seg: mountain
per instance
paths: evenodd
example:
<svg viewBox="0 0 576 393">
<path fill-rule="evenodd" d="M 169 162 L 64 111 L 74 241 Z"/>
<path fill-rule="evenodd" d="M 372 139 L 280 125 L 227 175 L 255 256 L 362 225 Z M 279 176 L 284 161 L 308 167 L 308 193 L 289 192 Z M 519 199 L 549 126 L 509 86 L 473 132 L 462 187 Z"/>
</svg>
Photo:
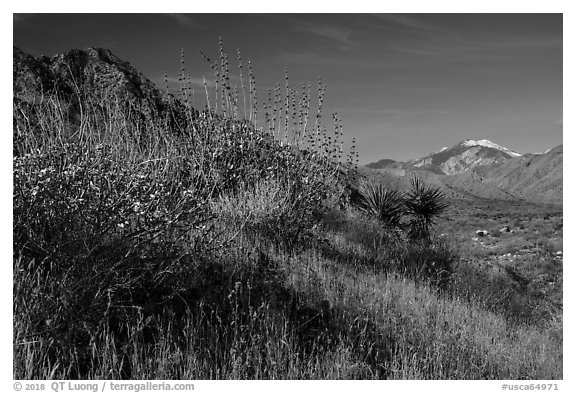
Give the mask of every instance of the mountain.
<svg viewBox="0 0 576 393">
<path fill-rule="evenodd" d="M 384 169 L 390 167 L 394 167 L 399 164 L 401 165 L 401 163 L 391 159 L 382 159 L 374 163 L 367 164 L 366 166 L 373 169 Z"/>
<path fill-rule="evenodd" d="M 120 59 L 109 50 L 101 48 L 74 49 L 51 57 L 44 56 L 38 57 L 32 56 L 13 46 L 13 97 L 15 123 L 23 117 L 27 120 L 35 121 L 35 106 L 45 104 L 50 100 L 56 103 L 69 121 L 78 123 L 83 109 L 90 105 L 98 109 L 97 113 L 101 113 L 103 118 L 109 113 L 120 108 L 130 121 L 143 124 L 160 119 L 166 119 L 168 126 L 176 129 L 182 127 L 191 113 L 186 111 L 184 106 L 171 95 L 158 89 L 155 84 L 128 63 Z"/>
<path fill-rule="evenodd" d="M 417 168 L 424 167 L 430 167 L 440 171 L 445 174 L 450 175 L 460 173 L 480 165 L 488 165 L 503 162 L 513 157 L 519 157 L 521 155 L 487 140 L 475 140 L 469 139 L 449 148 L 444 148 L 440 151 L 416 160 L 408 161 L 409 165 Z"/>
<path fill-rule="evenodd" d="M 442 175 L 452 175 L 460 173 L 480 165 L 489 165 L 504 162 L 513 157 L 519 157 L 522 155 L 509 149 L 496 144 L 488 140 L 476 140 L 468 139 L 457 144 L 451 147 L 444 147 L 439 151 L 418 159 L 414 159 L 406 162 L 400 162 L 389 159 L 383 159 L 365 166 L 383 173 L 389 173 L 404 176 L 407 171 L 426 171 Z"/>
<path fill-rule="evenodd" d="M 562 203 L 563 181 L 563 144 L 541 154 L 528 154 L 491 165 L 479 166 L 460 174 L 446 177 L 446 184 L 473 192 L 475 195 L 491 197 L 498 196 L 502 199 L 514 198 L 537 202 L 556 203 Z"/>
<path fill-rule="evenodd" d="M 446 147 L 439 151 L 418 159 L 402 162 L 385 159 L 366 165 L 371 171 L 386 175 L 388 180 L 391 176 L 400 177 L 405 184 L 410 176 L 416 175 L 431 184 L 440 185 L 449 196 L 455 198 L 481 197 L 508 200 L 523 200 L 548 203 L 562 203 L 563 177 L 563 146 L 561 145 L 542 153 L 527 154 L 523 155 L 487 140 L 468 140 L 461 142 L 452 147 Z"/>
<path fill-rule="evenodd" d="M 390 159 L 383 159 L 373 163 L 367 164 L 366 167 L 374 171 L 384 174 L 389 174 L 395 176 L 406 176 L 407 173 L 417 172 L 421 176 L 425 176 L 433 174 L 438 175 L 445 175 L 445 173 L 437 167 L 433 165 L 422 165 L 417 167 L 404 162 L 395 161 Z"/>
<path fill-rule="evenodd" d="M 377 162 L 368 164 L 365 166 L 371 169 L 385 174 L 390 174 L 394 176 L 405 176 L 405 168 L 404 163 L 400 162 L 390 159 L 382 159 Z"/>
</svg>

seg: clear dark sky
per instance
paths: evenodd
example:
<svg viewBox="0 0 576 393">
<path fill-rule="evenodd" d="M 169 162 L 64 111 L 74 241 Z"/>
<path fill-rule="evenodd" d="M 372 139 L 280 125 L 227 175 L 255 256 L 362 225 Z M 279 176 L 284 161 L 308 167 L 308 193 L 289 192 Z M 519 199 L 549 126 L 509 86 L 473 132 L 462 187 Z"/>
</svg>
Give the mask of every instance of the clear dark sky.
<svg viewBox="0 0 576 393">
<path fill-rule="evenodd" d="M 294 87 L 309 81 L 314 85 L 320 76 L 326 83 L 325 118 L 329 121 L 331 112 L 337 112 L 342 116 L 346 138 L 357 137 L 361 164 L 386 158 L 401 160 L 419 157 L 468 138 L 487 139 L 521 153 L 542 151 L 562 143 L 563 112 L 562 105 L 563 20 L 561 14 L 311 14 L 136 14 L 14 14 L 13 44 L 34 55 L 53 55 L 72 48 L 107 47 L 162 87 L 164 71 L 175 81 L 180 68 L 180 50 L 185 49 L 187 72 L 198 82 L 205 76 L 210 80 L 211 70 L 199 54 L 201 49 L 214 57 L 218 54 L 218 37 L 222 36 L 230 58 L 235 58 L 236 49 L 253 62 L 260 97 L 278 81 L 284 81 L 284 67 L 288 68 L 290 82 Z M 196 94 L 197 106 L 201 106 L 202 92 L 198 83 Z"/>
</svg>

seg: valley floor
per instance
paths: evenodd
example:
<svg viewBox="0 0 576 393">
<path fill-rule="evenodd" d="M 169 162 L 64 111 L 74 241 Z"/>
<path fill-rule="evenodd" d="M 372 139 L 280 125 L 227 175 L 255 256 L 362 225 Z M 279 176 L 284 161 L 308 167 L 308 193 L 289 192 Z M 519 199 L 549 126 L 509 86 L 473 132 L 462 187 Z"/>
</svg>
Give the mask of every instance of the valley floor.
<svg viewBox="0 0 576 393">
<path fill-rule="evenodd" d="M 467 200 L 452 200 L 450 209 L 438 223 L 437 232 L 459 245 L 461 256 L 476 271 L 512 283 L 516 288 L 538 304 L 537 310 L 545 317 L 561 311 L 563 307 L 562 284 L 563 280 L 563 210 L 561 205 L 541 204 L 519 201 L 506 201 L 476 198 Z"/>
</svg>

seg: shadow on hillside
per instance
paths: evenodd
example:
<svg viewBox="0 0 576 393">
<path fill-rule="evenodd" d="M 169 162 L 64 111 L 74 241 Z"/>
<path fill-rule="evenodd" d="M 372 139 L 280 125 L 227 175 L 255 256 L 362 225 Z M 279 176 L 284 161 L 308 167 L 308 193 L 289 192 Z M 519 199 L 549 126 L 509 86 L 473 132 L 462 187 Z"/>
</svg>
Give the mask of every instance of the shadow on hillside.
<svg viewBox="0 0 576 393">
<path fill-rule="evenodd" d="M 561 305 L 549 301 L 543 293 L 532 289 L 529 285 L 529 280 L 514 270 L 498 272 L 490 271 L 468 261 L 463 261 L 458 266 L 451 282 L 450 289 L 452 296 L 466 299 L 475 304 L 498 315 L 502 315 L 509 323 L 517 324 L 544 325 L 563 311 Z"/>
<path fill-rule="evenodd" d="M 283 340 L 304 365 L 312 358 L 320 358 L 344 345 L 350 349 L 352 357 L 367 366 L 349 378 L 365 378 L 382 377 L 385 371 L 382 365 L 389 358 L 391 343 L 382 340 L 383 334 L 376 325 L 350 310 L 333 308 L 327 300 L 286 287 L 283 270 L 265 253 L 256 249 L 251 253 L 210 260 L 194 260 L 192 256 L 180 259 L 180 270 L 164 271 L 160 279 L 150 261 L 134 261 L 146 267 L 144 274 L 124 288 L 115 288 L 113 292 L 104 287 L 98 289 L 108 294 L 108 303 L 94 303 L 90 306 L 91 295 L 70 297 L 70 310 L 77 310 L 75 318 L 54 320 L 49 330 L 41 319 L 31 325 L 37 327 L 34 336 L 43 342 L 51 343 L 43 359 L 51 364 L 67 364 L 66 379 L 87 379 L 106 362 L 105 358 L 115 359 L 115 368 L 107 376 L 113 379 L 133 379 L 138 377 L 140 364 L 133 359 L 151 356 L 161 345 L 169 345 L 173 353 L 194 353 L 202 364 L 210 364 L 210 369 L 223 370 L 241 357 L 248 363 L 254 358 L 271 361 L 269 350 L 272 341 Z M 264 377 L 247 366 L 243 371 L 243 377 L 248 379 Z M 96 348 L 102 348 L 104 353 L 94 352 Z M 171 378 L 177 379 L 182 376 L 176 373 Z M 43 307 L 50 307 L 47 300 Z"/>
</svg>

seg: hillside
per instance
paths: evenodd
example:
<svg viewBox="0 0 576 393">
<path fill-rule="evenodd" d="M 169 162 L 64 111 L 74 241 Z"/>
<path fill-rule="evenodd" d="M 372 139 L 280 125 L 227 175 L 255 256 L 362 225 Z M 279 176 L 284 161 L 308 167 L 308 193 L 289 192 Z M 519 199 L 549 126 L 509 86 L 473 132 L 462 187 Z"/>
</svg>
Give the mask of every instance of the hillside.
<svg viewBox="0 0 576 393">
<path fill-rule="evenodd" d="M 310 116 L 317 115 L 318 133 L 296 128 L 294 135 L 303 138 L 290 145 L 275 139 L 276 124 L 261 127 L 246 119 L 257 110 L 252 106 L 243 113 L 226 92 L 234 91 L 227 62 L 216 66 L 224 84 L 215 94 L 219 110 L 198 113 L 185 101 L 161 93 L 149 80 L 107 50 L 88 49 L 37 59 L 14 50 L 13 262 L 13 376 L 19 380 L 59 380 L 358 379 L 562 379 L 562 291 L 539 292 L 558 276 L 562 262 L 555 253 L 562 245 L 541 246 L 529 262 L 540 263 L 529 275 L 513 269 L 487 269 L 453 241 L 459 228 L 448 213 L 443 223 L 454 232 L 439 233 L 435 223 L 446 211 L 466 220 L 437 187 L 445 176 L 434 166 L 409 167 L 428 177 L 404 185 L 405 178 L 383 173 L 407 192 L 390 193 L 378 184 L 366 185 L 355 199 L 349 194 L 360 177 L 351 159 L 341 161 L 342 131 L 328 132 L 316 107 L 310 112 L 311 93 L 278 92 L 279 113 L 300 113 L 294 124 L 304 128 Z M 561 223 L 555 210 L 553 232 L 561 239 Z M 178 108 L 183 108 L 184 122 L 177 120 Z M 392 205 L 395 217 L 385 217 Z M 482 214 L 492 213 L 481 205 Z"/>
<path fill-rule="evenodd" d="M 63 110 L 60 116 L 65 117 L 65 121 L 80 122 L 81 112 L 94 107 L 95 121 L 103 121 L 112 113 L 121 114 L 131 122 L 136 122 L 143 126 L 151 122 L 163 120 L 169 128 L 176 130 L 186 128 L 187 119 L 198 114 L 195 110 L 185 109 L 184 105 L 171 95 L 161 91 L 147 78 L 127 62 L 120 59 L 107 49 L 99 48 L 75 49 L 51 57 L 43 56 L 37 58 L 25 53 L 21 49 L 13 47 L 13 70 L 14 116 L 18 120 L 23 117 L 34 123 L 41 122 L 35 110 L 35 104 L 41 102 L 46 104 L 50 101 Z"/>
</svg>

